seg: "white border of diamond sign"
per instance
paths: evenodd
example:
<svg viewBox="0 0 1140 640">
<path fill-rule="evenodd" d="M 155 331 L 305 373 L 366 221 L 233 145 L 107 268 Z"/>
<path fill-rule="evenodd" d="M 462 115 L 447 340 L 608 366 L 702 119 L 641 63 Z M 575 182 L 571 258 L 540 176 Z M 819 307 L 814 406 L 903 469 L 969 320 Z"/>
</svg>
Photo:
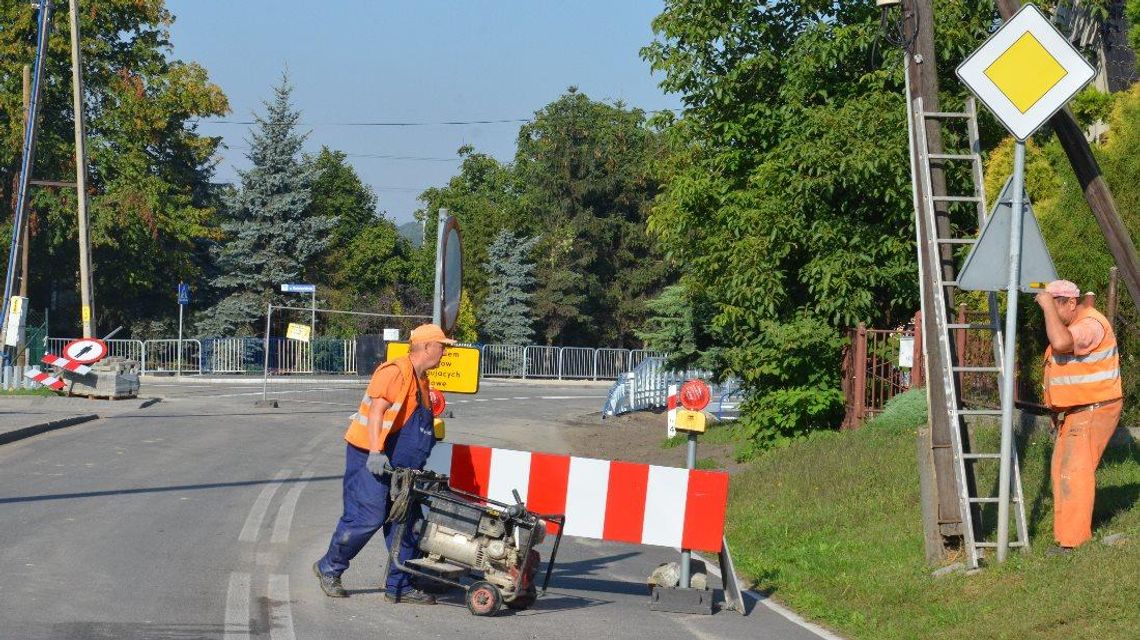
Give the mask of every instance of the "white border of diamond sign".
<svg viewBox="0 0 1140 640">
<path fill-rule="evenodd" d="M 1035 6 L 1027 3 L 1008 21 L 960 65 L 957 70 L 958 77 L 994 114 L 1018 140 L 1025 140 L 1060 109 L 1095 76 L 1095 70 L 1085 59 Z M 986 76 L 985 71 L 1016 42 L 1029 31 L 1068 73 L 1026 112 L 1022 113 L 1004 93 Z"/>
</svg>

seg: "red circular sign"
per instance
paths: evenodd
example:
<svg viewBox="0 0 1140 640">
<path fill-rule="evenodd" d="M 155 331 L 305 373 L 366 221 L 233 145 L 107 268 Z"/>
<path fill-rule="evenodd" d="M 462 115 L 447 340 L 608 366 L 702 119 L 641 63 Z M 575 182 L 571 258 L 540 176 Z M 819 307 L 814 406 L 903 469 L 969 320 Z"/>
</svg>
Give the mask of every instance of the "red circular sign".
<svg viewBox="0 0 1140 640">
<path fill-rule="evenodd" d="M 711 398 L 710 389 L 706 383 L 697 379 L 692 379 L 684 382 L 679 391 L 680 400 L 682 405 L 687 409 L 694 411 L 698 411 L 704 409 L 709 403 Z"/>
<path fill-rule="evenodd" d="M 83 338 L 74 340 L 66 344 L 62 351 L 62 356 L 80 364 L 92 364 L 104 358 L 108 353 L 108 345 L 103 340 L 92 338 Z"/>
<path fill-rule="evenodd" d="M 429 400 L 433 416 L 437 417 L 442 414 L 446 407 L 446 400 L 443 393 L 433 388 L 429 390 Z"/>
</svg>

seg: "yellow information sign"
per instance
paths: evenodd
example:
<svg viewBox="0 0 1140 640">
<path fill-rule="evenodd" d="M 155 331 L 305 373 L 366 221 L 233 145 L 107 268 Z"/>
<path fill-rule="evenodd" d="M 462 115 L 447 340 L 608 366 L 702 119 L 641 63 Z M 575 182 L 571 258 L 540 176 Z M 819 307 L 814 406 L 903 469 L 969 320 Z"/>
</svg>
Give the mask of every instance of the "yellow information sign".
<svg viewBox="0 0 1140 640">
<path fill-rule="evenodd" d="M 297 340 L 304 342 L 309 342 L 311 335 L 311 327 L 308 325 L 296 323 L 289 323 L 286 334 L 286 338 Z"/>
<path fill-rule="evenodd" d="M 471 347 L 448 346 L 445 351 L 438 368 L 428 371 L 428 377 L 432 387 L 440 391 L 455 393 L 473 394 L 478 392 L 480 368 L 480 349 Z M 389 360 L 407 355 L 410 344 L 401 342 L 389 342 L 387 346 L 386 359 Z"/>
</svg>

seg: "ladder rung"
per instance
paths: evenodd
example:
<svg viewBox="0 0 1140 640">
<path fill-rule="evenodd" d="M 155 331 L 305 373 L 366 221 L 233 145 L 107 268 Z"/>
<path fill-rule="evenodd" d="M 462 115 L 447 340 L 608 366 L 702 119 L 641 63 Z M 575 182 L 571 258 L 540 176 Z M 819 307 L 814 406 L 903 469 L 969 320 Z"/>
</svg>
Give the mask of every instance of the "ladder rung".
<svg viewBox="0 0 1140 640">
<path fill-rule="evenodd" d="M 995 326 L 989 324 L 973 323 L 949 323 L 945 326 L 949 329 L 967 329 L 990 330 L 998 330 Z"/>
<path fill-rule="evenodd" d="M 935 112 L 927 112 L 923 111 L 921 115 L 925 118 L 969 118 L 971 114 L 967 112 L 945 112 L 941 111 Z"/>
<path fill-rule="evenodd" d="M 976 159 L 981 160 L 976 154 L 958 154 L 936 153 L 927 154 L 930 160 L 969 160 L 971 161 Z"/>
<path fill-rule="evenodd" d="M 977 239 L 971 238 L 951 238 L 949 239 L 939 239 L 937 242 L 940 244 L 951 244 L 972 245 L 977 243 Z"/>
<path fill-rule="evenodd" d="M 981 202 L 981 198 L 977 196 L 931 196 L 931 200 L 939 202 Z"/>
<path fill-rule="evenodd" d="M 964 459 L 1001 459 L 1001 454 L 999 453 L 962 453 Z"/>
<path fill-rule="evenodd" d="M 950 286 L 957 287 L 958 285 L 958 281 L 956 280 L 949 280 L 947 281 L 943 281 L 941 285 L 945 287 Z"/>
<path fill-rule="evenodd" d="M 956 412 L 960 415 L 983 415 L 998 416 L 1002 415 L 1002 411 L 997 409 L 960 409 Z"/>
<path fill-rule="evenodd" d="M 975 542 L 974 547 L 993 548 L 997 548 L 997 542 Z M 1025 542 L 1021 541 L 1010 541 L 1008 544 L 1009 547 L 1024 547 L 1026 546 Z"/>
<path fill-rule="evenodd" d="M 953 366 L 951 370 L 955 372 L 992 373 L 999 373 L 1003 371 L 1001 367 L 969 366 Z"/>
<path fill-rule="evenodd" d="M 970 503 L 998 503 L 1000 498 L 994 497 L 978 497 L 976 498 L 969 498 Z M 1012 503 L 1017 503 L 1021 501 L 1019 499 L 1011 496 L 1008 500 Z"/>
</svg>

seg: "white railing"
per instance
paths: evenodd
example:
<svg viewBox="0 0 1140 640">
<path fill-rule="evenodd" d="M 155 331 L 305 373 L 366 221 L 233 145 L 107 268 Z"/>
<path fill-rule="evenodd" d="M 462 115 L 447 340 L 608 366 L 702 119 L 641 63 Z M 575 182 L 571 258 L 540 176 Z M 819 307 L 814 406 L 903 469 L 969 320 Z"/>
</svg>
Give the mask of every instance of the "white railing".
<svg viewBox="0 0 1140 640">
<path fill-rule="evenodd" d="M 660 355 L 652 351 L 603 348 L 486 344 L 477 346 L 481 351 L 481 376 L 488 377 L 595 380 L 614 380 L 639 363 Z M 275 337 L 269 343 L 268 374 L 275 375 L 313 374 L 326 375 L 357 375 L 356 338 L 316 338 L 310 343 Z M 219 337 L 182 340 L 182 374 L 263 374 L 266 362 L 264 339 L 256 337 Z M 139 361 L 142 374 L 168 374 L 178 370 L 178 339 L 153 339 L 149 340 L 108 340 L 109 355 Z M 60 354 L 71 338 L 46 338 L 48 353 Z"/>
<path fill-rule="evenodd" d="M 142 371 L 146 373 L 172 373 L 196 374 L 202 372 L 202 348 L 201 341 L 196 339 L 183 339 L 181 346 L 181 358 L 179 359 L 178 339 L 158 339 L 144 341 L 143 346 L 144 356 L 141 365 Z"/>
<path fill-rule="evenodd" d="M 618 415 L 633 411 L 664 408 L 667 404 L 668 388 L 670 384 L 679 384 L 691 378 L 710 379 L 711 372 L 693 369 L 681 371 L 666 370 L 664 357 L 652 355 L 643 355 L 639 365 L 617 380 L 611 390 L 602 411 L 603 417 Z M 719 392 L 713 389 L 714 397 Z"/>
</svg>

